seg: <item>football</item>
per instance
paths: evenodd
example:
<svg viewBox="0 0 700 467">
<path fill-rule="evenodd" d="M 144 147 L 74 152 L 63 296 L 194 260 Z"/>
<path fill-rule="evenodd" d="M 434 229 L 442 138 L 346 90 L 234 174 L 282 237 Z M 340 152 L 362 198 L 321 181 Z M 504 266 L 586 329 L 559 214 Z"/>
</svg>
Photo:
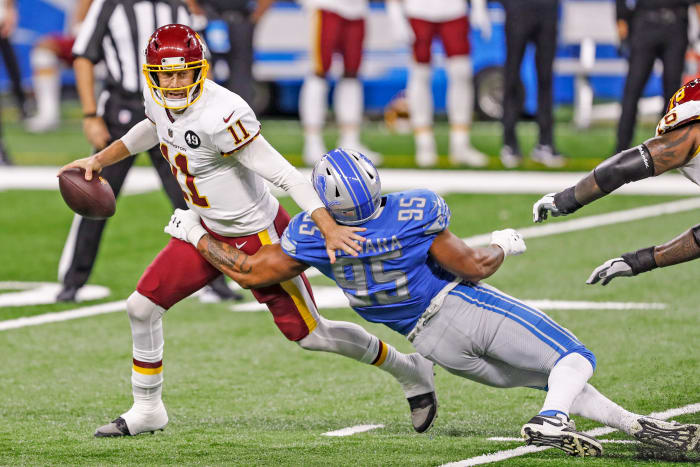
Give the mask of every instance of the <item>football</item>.
<svg viewBox="0 0 700 467">
<path fill-rule="evenodd" d="M 80 168 L 72 168 L 63 172 L 59 177 L 59 186 L 62 197 L 68 206 L 75 212 L 84 217 L 94 219 L 104 219 L 110 217 L 115 213 L 116 205 L 115 197 L 111 187 L 108 182 L 96 174 L 93 174 L 93 179 L 89 181 L 84 179 L 85 170 Z"/>
</svg>

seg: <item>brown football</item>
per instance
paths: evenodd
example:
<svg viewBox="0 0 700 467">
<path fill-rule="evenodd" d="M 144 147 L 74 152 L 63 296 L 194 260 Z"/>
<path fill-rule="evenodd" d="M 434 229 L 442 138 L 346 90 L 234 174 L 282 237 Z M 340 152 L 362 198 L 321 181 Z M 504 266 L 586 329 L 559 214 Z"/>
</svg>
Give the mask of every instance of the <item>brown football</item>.
<svg viewBox="0 0 700 467">
<path fill-rule="evenodd" d="M 63 172 L 59 177 L 59 186 L 62 197 L 68 206 L 75 212 L 84 217 L 94 219 L 104 219 L 110 217 L 115 213 L 116 205 L 115 197 L 111 187 L 107 181 L 93 173 L 93 179 L 89 181 L 84 179 L 85 170 L 80 168 L 72 168 Z"/>
</svg>

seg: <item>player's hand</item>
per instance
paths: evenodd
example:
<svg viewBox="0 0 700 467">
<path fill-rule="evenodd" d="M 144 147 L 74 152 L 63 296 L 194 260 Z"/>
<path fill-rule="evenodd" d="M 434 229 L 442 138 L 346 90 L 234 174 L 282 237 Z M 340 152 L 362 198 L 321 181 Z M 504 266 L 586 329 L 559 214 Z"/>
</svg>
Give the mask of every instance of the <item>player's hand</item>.
<svg viewBox="0 0 700 467">
<path fill-rule="evenodd" d="M 392 34 L 395 40 L 400 44 L 408 44 L 412 43 L 415 37 L 413 31 L 404 14 L 400 2 L 394 0 L 386 1 L 386 9 L 391 25 Z"/>
<path fill-rule="evenodd" d="M 629 277 L 634 275 L 630 264 L 625 261 L 621 256 L 616 258 L 612 258 L 596 268 L 591 274 L 586 282 L 586 283 L 591 285 L 597 283 L 602 279 L 601 285 L 606 286 L 614 277 L 625 276 Z"/>
<path fill-rule="evenodd" d="M 349 255 L 358 256 L 358 252 L 363 251 L 360 242 L 365 242 L 365 238 L 355 232 L 361 232 L 366 230 L 366 228 L 360 227 L 354 227 L 338 225 L 330 226 L 328 230 L 325 234 L 326 249 L 332 265 L 336 262 L 335 250 L 341 250 Z"/>
<path fill-rule="evenodd" d="M 540 223 L 547 219 L 548 214 L 551 214 L 552 217 L 564 216 L 565 214 L 559 211 L 554 203 L 554 195 L 557 193 L 549 193 L 537 201 L 533 206 L 533 222 Z"/>
<path fill-rule="evenodd" d="M 504 256 L 516 256 L 525 252 L 527 248 L 522 235 L 517 231 L 511 228 L 492 232 L 491 237 L 491 243 L 499 246 L 504 252 Z"/>
<path fill-rule="evenodd" d="M 93 176 L 93 173 L 100 173 L 103 167 L 95 155 L 89 157 L 76 160 L 60 168 L 57 174 L 59 176 L 68 169 L 73 168 L 81 168 L 85 170 L 85 174 L 84 176 L 87 181 L 92 180 Z"/>
<path fill-rule="evenodd" d="M 488 13 L 488 9 L 485 5 L 480 5 L 480 2 L 471 2 L 472 7 L 470 11 L 469 20 L 470 27 L 480 31 L 481 36 L 484 41 L 489 41 L 492 33 L 492 28 L 490 18 Z"/>
<path fill-rule="evenodd" d="M 111 137 L 104 121 L 101 117 L 97 116 L 98 117 L 88 117 L 83 119 L 83 130 L 86 138 L 91 145 L 97 149 L 100 150 L 106 147 L 111 138 Z"/>
<path fill-rule="evenodd" d="M 195 212 L 191 210 L 176 209 L 171 217 L 170 222 L 164 227 L 164 232 L 178 239 L 189 243 L 196 247 L 199 241 L 207 232 L 201 224 L 199 215 Z"/>
</svg>

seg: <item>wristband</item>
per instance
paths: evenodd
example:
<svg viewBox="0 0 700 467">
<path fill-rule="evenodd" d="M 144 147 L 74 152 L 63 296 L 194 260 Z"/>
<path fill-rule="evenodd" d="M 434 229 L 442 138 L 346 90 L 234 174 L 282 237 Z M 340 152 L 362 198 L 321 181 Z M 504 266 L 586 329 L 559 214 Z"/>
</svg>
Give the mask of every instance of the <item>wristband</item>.
<svg viewBox="0 0 700 467">
<path fill-rule="evenodd" d="M 192 244 L 196 248 L 201 237 L 207 234 L 206 230 L 200 223 L 191 229 L 187 234 L 188 242 Z"/>
<path fill-rule="evenodd" d="M 656 268 L 657 266 L 654 256 L 654 246 L 646 248 L 630 253 L 626 253 L 621 256 L 631 267 L 633 275 L 649 271 Z"/>
<path fill-rule="evenodd" d="M 98 116 L 96 112 L 91 112 L 93 113 L 84 113 L 83 115 L 83 119 L 99 117 Z"/>
<path fill-rule="evenodd" d="M 576 200 L 575 195 L 575 186 L 572 186 L 554 195 L 554 204 L 558 211 L 564 214 L 571 214 L 583 206 Z"/>
</svg>

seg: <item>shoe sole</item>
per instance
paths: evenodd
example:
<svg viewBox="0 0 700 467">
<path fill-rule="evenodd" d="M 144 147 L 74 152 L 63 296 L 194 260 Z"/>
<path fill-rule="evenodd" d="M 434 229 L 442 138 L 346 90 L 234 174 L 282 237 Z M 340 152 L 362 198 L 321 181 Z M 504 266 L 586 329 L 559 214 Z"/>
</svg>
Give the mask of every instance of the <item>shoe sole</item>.
<svg viewBox="0 0 700 467">
<path fill-rule="evenodd" d="M 94 433 L 94 437 L 104 437 L 108 438 L 115 437 L 113 438 L 122 437 L 126 437 L 137 436 L 140 434 L 149 433 L 152 435 L 154 435 L 156 431 L 164 431 L 164 428 L 160 428 L 153 430 L 149 430 L 135 434 L 135 435 L 119 433 L 105 433 L 97 431 Z"/>
<path fill-rule="evenodd" d="M 569 432 L 557 435 L 546 435 L 536 429 L 527 426 L 522 429 L 521 433 L 526 445 L 543 446 L 547 446 L 557 448 L 565 452 L 569 455 L 579 457 L 596 457 L 602 455 L 603 449 L 599 443 L 593 442 L 588 438 L 579 433 Z"/>
<path fill-rule="evenodd" d="M 680 425 L 676 428 L 661 428 L 652 421 L 640 419 L 632 429 L 634 437 L 642 443 L 689 452 L 696 450 L 700 451 L 700 425 Z"/>
<path fill-rule="evenodd" d="M 419 431 L 414 424 L 414 430 L 419 433 L 425 433 L 430 430 L 438 416 L 439 402 L 438 403 L 437 393 L 435 396 L 435 406 L 434 415 L 431 420 L 427 427 L 422 430 Z"/>
</svg>

